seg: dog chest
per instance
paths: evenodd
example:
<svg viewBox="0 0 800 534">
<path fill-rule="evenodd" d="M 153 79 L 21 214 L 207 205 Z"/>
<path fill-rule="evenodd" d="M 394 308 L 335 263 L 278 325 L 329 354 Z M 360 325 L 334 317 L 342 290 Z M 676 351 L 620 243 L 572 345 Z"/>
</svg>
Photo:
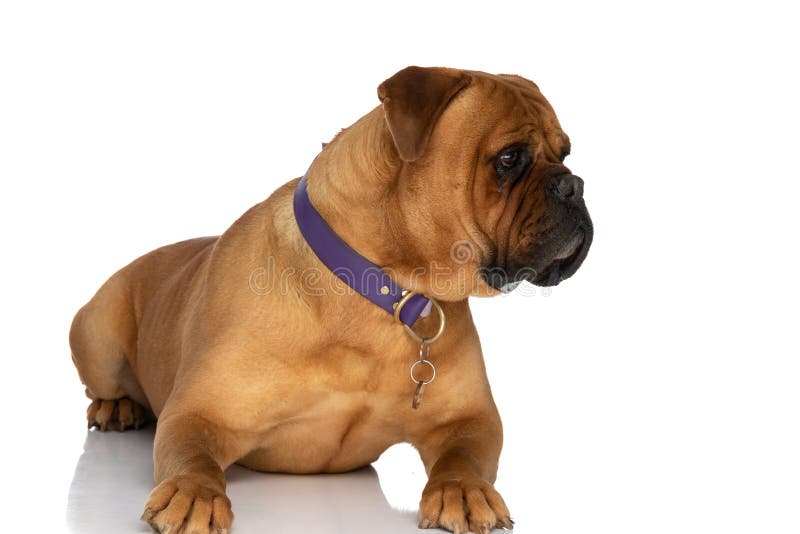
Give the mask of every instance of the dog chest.
<svg viewBox="0 0 800 534">
<path fill-rule="evenodd" d="M 378 458 L 383 451 L 393 444 L 403 440 L 403 429 L 397 418 L 382 406 L 382 398 L 369 403 L 367 398 L 357 402 L 353 395 L 339 394 L 330 394 L 309 406 L 303 412 L 279 422 L 264 434 L 262 445 L 238 462 L 256 470 L 298 473 L 327 472 L 339 472 L 351 470 L 369 464 Z"/>
</svg>

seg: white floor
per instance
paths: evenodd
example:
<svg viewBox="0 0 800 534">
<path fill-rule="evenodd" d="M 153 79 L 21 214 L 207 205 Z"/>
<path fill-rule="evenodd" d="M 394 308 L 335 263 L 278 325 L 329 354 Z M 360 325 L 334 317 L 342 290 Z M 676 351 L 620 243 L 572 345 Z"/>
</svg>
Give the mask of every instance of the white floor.
<svg viewBox="0 0 800 534">
<path fill-rule="evenodd" d="M 258 473 L 234 465 L 227 471 L 228 493 L 234 505 L 236 533 L 264 532 L 281 533 L 304 532 L 327 533 L 346 533 L 375 532 L 378 525 L 382 533 L 406 533 L 416 530 L 415 513 L 392 507 L 383 493 L 376 468 L 369 467 L 341 475 L 298 476 Z M 69 531 L 84 534 L 124 532 L 150 532 L 149 526 L 138 520 L 145 498 L 152 487 L 152 448 L 153 428 L 136 432 L 87 432 L 83 454 L 77 459 L 74 476 L 69 489 L 66 520 Z M 409 471 L 406 481 L 420 477 Z"/>
</svg>

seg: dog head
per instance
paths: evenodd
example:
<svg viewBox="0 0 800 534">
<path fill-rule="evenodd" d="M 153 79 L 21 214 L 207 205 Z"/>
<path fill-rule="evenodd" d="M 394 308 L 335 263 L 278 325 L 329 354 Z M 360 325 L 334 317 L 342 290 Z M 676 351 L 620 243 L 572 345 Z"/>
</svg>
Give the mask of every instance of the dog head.
<svg viewBox="0 0 800 534">
<path fill-rule="evenodd" d="M 553 109 L 533 82 L 518 76 L 439 68 L 408 67 L 385 81 L 377 88 L 389 132 L 401 163 L 396 182 L 399 214 L 419 257 L 460 274 L 445 278 L 448 287 L 430 287 L 430 293 L 446 298 L 446 294 L 494 294 L 511 289 L 524 280 L 540 286 L 553 286 L 573 275 L 587 256 L 594 230 L 583 197 L 584 181 L 570 172 L 563 162 L 570 151 L 570 140 L 562 130 Z"/>
</svg>

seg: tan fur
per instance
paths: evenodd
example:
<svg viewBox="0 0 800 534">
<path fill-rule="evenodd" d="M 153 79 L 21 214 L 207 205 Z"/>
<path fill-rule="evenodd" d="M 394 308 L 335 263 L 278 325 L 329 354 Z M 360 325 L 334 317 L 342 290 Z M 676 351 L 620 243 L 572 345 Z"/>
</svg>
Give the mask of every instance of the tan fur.
<svg viewBox="0 0 800 534">
<path fill-rule="evenodd" d="M 184 522 L 199 532 L 228 530 L 233 519 L 225 492 L 224 468 L 235 462 L 257 470 L 299 473 L 342 472 L 370 463 L 392 444 L 408 441 L 418 449 L 430 478 L 419 509 L 421 526 L 480 532 L 511 524 L 506 507 L 493 487 L 502 440 L 501 424 L 486 377 L 480 346 L 466 298 L 469 294 L 492 295 L 497 291 L 484 284 L 472 287 L 454 274 L 448 287 L 433 286 L 428 276 L 413 278 L 414 268 L 429 274 L 433 263 L 475 271 L 490 246 L 513 246 L 515 235 L 504 215 L 515 200 L 489 186 L 482 160 L 501 147 L 510 133 L 528 125 L 543 153 L 566 141 L 549 107 L 531 82 L 470 72 L 469 83 L 435 120 L 424 154 L 412 163 L 400 159 L 380 105 L 335 138 L 317 158 L 308 173 L 310 199 L 336 232 L 358 252 L 391 271 L 398 285 L 440 299 L 448 320 L 444 336 L 431 347 L 439 376 L 426 390 L 420 410 L 410 409 L 414 388 L 407 371 L 419 347 L 385 311 L 350 291 L 317 259 L 300 234 L 293 217 L 292 200 L 296 179 L 247 212 L 220 237 L 196 239 L 164 247 L 143 256 L 113 275 L 75 318 L 70 336 L 73 358 L 95 406 L 94 419 L 103 402 L 124 399 L 122 429 L 149 414 L 158 418 L 154 455 L 156 486 L 146 504 L 144 517 L 157 531 L 177 530 Z M 455 266 L 450 254 L 453 242 L 467 240 L 477 248 L 475 260 Z M 304 289 L 299 273 L 312 270 L 319 273 L 318 287 L 339 289 L 315 296 Z M 432 332 L 437 322 L 434 317 L 421 320 L 415 328 Z M 262 278 L 275 274 L 274 287 L 265 291 Z M 278 276 L 291 270 L 296 274 L 279 287 Z M 559 163 L 545 154 L 545 166 Z"/>
</svg>

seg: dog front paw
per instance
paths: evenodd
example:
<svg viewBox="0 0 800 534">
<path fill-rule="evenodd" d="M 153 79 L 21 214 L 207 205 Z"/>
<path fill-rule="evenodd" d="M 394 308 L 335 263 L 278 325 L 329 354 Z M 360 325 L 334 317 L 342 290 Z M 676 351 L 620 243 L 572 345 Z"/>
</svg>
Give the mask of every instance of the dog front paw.
<svg viewBox="0 0 800 534">
<path fill-rule="evenodd" d="M 175 534 L 179 532 L 189 534 L 228 534 L 233 518 L 230 501 L 223 490 L 214 489 L 212 484 L 203 483 L 196 477 L 185 475 L 170 478 L 160 483 L 150 494 L 145 505 L 145 510 L 141 518 L 151 526 L 153 530 L 162 534 Z"/>
<path fill-rule="evenodd" d="M 503 499 L 490 483 L 477 478 L 452 478 L 444 480 L 430 480 L 424 490 L 419 509 L 419 528 L 443 528 L 459 534 L 469 531 L 478 534 L 485 534 L 496 528 L 513 529 L 513 523 Z"/>
</svg>

